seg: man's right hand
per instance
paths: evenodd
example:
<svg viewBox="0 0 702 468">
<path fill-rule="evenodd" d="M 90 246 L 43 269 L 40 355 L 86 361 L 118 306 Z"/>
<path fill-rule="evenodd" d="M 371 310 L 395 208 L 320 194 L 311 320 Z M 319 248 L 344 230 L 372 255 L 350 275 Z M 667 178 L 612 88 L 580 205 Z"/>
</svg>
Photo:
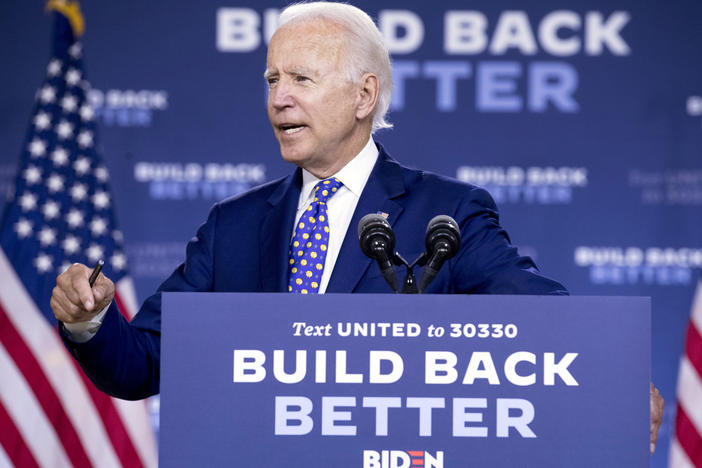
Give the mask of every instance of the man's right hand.
<svg viewBox="0 0 702 468">
<path fill-rule="evenodd" d="M 84 322 L 88 321 L 110 304 L 114 297 L 115 288 L 113 282 L 101 273 L 91 289 L 89 279 L 92 270 L 83 264 L 75 263 L 63 273 L 57 277 L 56 286 L 53 290 L 50 305 L 56 318 L 60 321 L 66 323 Z"/>
</svg>

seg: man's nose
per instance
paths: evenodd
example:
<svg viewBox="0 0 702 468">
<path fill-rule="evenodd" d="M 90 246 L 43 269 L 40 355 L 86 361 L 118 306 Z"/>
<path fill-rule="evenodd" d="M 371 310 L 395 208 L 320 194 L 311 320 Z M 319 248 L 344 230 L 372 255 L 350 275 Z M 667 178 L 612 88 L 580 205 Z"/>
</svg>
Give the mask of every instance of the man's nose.
<svg viewBox="0 0 702 468">
<path fill-rule="evenodd" d="M 281 80 L 273 87 L 269 89 L 269 94 L 268 96 L 269 102 L 274 109 L 283 109 L 287 107 L 292 107 L 294 104 L 294 97 L 291 88 L 289 84 Z"/>
</svg>

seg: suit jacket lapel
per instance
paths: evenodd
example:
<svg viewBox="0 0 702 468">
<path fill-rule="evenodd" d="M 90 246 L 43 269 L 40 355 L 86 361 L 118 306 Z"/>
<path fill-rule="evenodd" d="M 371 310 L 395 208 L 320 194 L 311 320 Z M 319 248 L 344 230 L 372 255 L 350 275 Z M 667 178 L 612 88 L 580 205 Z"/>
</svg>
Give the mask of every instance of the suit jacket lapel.
<svg viewBox="0 0 702 468">
<path fill-rule="evenodd" d="M 259 251 L 261 270 L 261 292 L 287 292 L 288 253 L 290 241 L 292 234 L 291 230 L 295 220 L 301 187 L 301 171 L 299 168 L 280 184 L 267 201 L 272 206 L 263 219 L 260 230 Z"/>
<path fill-rule="evenodd" d="M 403 194 L 405 190 L 401 169 L 398 163 L 391 158 L 380 145 L 380 152 L 377 161 L 362 193 L 347 231 L 326 292 L 352 292 L 365 273 L 371 263 L 371 259 L 365 256 L 360 248 L 357 232 L 358 223 L 363 216 L 369 213 L 383 212 L 388 214 L 387 220 L 392 225 L 403 210 L 401 203 L 394 199 Z"/>
</svg>

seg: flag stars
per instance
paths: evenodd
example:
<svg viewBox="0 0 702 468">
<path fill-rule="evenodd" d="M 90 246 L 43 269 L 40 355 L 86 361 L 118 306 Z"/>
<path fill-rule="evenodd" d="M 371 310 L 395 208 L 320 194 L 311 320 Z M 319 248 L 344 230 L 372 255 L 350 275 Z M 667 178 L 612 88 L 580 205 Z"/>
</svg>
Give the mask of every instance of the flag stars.
<svg viewBox="0 0 702 468">
<path fill-rule="evenodd" d="M 82 120 L 85 121 L 92 121 L 94 117 L 94 113 L 92 108 L 88 105 L 86 104 L 82 106 L 81 107 L 79 113 Z"/>
<path fill-rule="evenodd" d="M 49 114 L 45 112 L 41 111 L 36 114 L 33 120 L 33 123 L 37 129 L 37 130 L 41 131 L 46 129 L 50 127 L 51 123 L 51 118 Z"/>
<path fill-rule="evenodd" d="M 74 170 L 81 176 L 86 174 L 90 168 L 90 160 L 84 156 L 81 156 L 74 162 L 73 166 Z"/>
<path fill-rule="evenodd" d="M 72 137 L 73 133 L 73 125 L 66 120 L 62 120 L 56 127 L 56 132 L 60 139 L 67 139 Z"/>
<path fill-rule="evenodd" d="M 24 193 L 19 199 L 19 203 L 23 210 L 24 211 L 28 211 L 32 210 L 36 208 L 37 202 L 37 196 L 31 193 Z"/>
<path fill-rule="evenodd" d="M 56 92 L 55 88 L 49 85 L 45 85 L 39 92 L 39 100 L 44 104 L 48 104 L 54 102 L 56 98 Z"/>
<path fill-rule="evenodd" d="M 32 232 L 33 227 L 33 223 L 25 218 L 20 218 L 15 224 L 15 230 L 19 238 L 22 239 L 30 236 Z"/>
<path fill-rule="evenodd" d="M 83 130 L 78 134 L 77 141 L 79 145 L 81 148 L 85 148 L 89 147 L 93 145 L 93 133 L 87 130 Z"/>
<path fill-rule="evenodd" d="M 95 169 L 95 176 L 99 182 L 107 182 L 108 178 L 108 173 L 107 169 L 103 166 L 102 166 Z"/>
<path fill-rule="evenodd" d="M 109 194 L 104 191 L 99 191 L 94 194 L 91 200 L 97 209 L 104 209 L 108 207 L 110 201 Z"/>
<path fill-rule="evenodd" d="M 61 166 L 66 165 L 68 161 L 69 155 L 67 150 L 61 147 L 57 147 L 52 154 L 52 160 L 56 166 Z"/>
<path fill-rule="evenodd" d="M 38 183 L 41 179 L 41 169 L 35 166 L 30 165 L 25 169 L 24 173 L 24 177 L 28 185 L 32 185 Z"/>
<path fill-rule="evenodd" d="M 79 202 L 83 200 L 87 197 L 87 187 L 85 184 L 77 183 L 71 187 L 70 191 L 70 195 L 75 202 Z"/>
<path fill-rule="evenodd" d="M 60 204 L 53 200 L 48 200 L 41 209 L 45 217 L 50 220 L 58 217 L 60 210 Z"/>
<path fill-rule="evenodd" d="M 81 57 L 82 51 L 82 46 L 80 42 L 75 42 L 69 49 L 69 54 L 70 54 L 72 58 L 77 59 Z"/>
<path fill-rule="evenodd" d="M 104 256 L 104 249 L 97 244 L 93 243 L 85 252 L 88 258 L 94 263 L 96 262 Z"/>
<path fill-rule="evenodd" d="M 61 60 L 57 59 L 52 59 L 47 67 L 47 72 L 50 77 L 54 77 L 60 74 L 61 72 L 62 64 Z"/>
<path fill-rule="evenodd" d="M 70 210 L 66 217 L 66 221 L 71 228 L 76 228 L 82 225 L 84 221 L 84 217 L 83 213 L 79 210 L 74 208 Z"/>
<path fill-rule="evenodd" d="M 56 230 L 55 230 L 47 226 L 40 230 L 37 236 L 41 244 L 41 245 L 45 247 L 49 245 L 53 245 L 56 241 Z"/>
<path fill-rule="evenodd" d="M 62 247 L 67 255 L 72 255 L 79 251 L 80 247 L 80 243 L 78 238 L 72 235 L 68 235 L 62 242 Z"/>
<path fill-rule="evenodd" d="M 47 180 L 47 184 L 49 191 L 53 193 L 58 192 L 64 189 L 64 178 L 58 174 L 54 173 Z"/>
<path fill-rule="evenodd" d="M 34 260 L 34 264 L 37 269 L 40 273 L 45 273 L 51 270 L 53 265 L 53 260 L 51 256 L 44 253 L 40 253 Z"/>
<path fill-rule="evenodd" d="M 65 113 L 71 113 L 76 111 L 78 107 L 78 102 L 76 96 L 70 95 L 65 96 L 61 101 L 61 106 Z"/>
<path fill-rule="evenodd" d="M 123 241 L 123 233 L 119 230 L 114 230 L 112 234 L 113 239 L 118 243 L 122 243 Z"/>
<path fill-rule="evenodd" d="M 78 84 L 79 83 L 81 79 L 81 75 L 80 71 L 74 68 L 70 68 L 66 73 L 65 77 L 66 81 L 70 86 L 74 86 Z"/>
<path fill-rule="evenodd" d="M 34 138 L 29 144 L 28 149 L 32 157 L 36 157 L 35 158 L 43 156 L 46 152 L 46 142 L 38 138 Z"/>
<path fill-rule="evenodd" d="M 119 252 L 116 252 L 110 259 L 113 269 L 118 271 L 126 268 L 126 259 L 125 255 Z"/>
<path fill-rule="evenodd" d="M 102 218 L 96 217 L 90 223 L 90 229 L 95 236 L 99 236 L 105 233 L 107 229 L 107 225 L 106 221 Z"/>
</svg>

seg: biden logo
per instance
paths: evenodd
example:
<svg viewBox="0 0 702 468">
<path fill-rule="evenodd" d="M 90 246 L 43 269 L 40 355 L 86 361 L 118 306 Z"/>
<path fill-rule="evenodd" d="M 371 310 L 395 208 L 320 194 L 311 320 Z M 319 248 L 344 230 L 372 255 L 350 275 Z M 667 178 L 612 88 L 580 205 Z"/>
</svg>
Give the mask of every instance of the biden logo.
<svg viewBox="0 0 702 468">
<path fill-rule="evenodd" d="M 420 450 L 384 450 L 380 451 L 370 450 L 363 450 L 363 468 L 443 468 L 444 455 L 443 451 L 437 451 L 433 454 L 429 452 Z"/>
</svg>

